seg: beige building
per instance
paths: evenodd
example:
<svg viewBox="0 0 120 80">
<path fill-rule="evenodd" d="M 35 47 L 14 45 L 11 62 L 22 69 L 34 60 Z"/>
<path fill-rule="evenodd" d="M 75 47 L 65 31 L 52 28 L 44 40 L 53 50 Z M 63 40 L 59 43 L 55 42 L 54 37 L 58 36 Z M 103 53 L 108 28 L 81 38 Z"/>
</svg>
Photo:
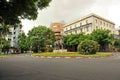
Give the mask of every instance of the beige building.
<svg viewBox="0 0 120 80">
<path fill-rule="evenodd" d="M 56 39 L 57 38 L 61 38 L 63 35 L 63 30 L 64 24 L 63 23 L 55 22 L 56 23 L 52 23 L 50 26 L 50 29 L 54 31 Z"/>
<path fill-rule="evenodd" d="M 86 34 L 88 34 L 92 33 L 92 31 L 97 29 L 110 30 L 112 34 L 115 34 L 115 23 L 111 21 L 101 17 L 95 14 L 92 13 L 88 15 L 81 18 L 80 20 L 74 21 L 68 24 L 64 25 L 64 35 L 75 34 L 81 33 L 82 32 Z"/>
</svg>

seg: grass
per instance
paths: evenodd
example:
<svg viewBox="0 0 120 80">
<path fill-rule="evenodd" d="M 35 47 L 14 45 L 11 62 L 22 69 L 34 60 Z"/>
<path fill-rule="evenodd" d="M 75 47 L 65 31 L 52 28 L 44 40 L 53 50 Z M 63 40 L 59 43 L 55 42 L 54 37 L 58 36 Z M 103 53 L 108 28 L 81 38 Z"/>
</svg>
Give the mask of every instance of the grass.
<svg viewBox="0 0 120 80">
<path fill-rule="evenodd" d="M 10 56 L 12 54 L 0 54 L 0 58 L 2 58 Z"/>
<path fill-rule="evenodd" d="M 64 57 L 62 56 L 68 57 L 72 57 L 76 56 L 77 57 L 81 57 L 85 56 L 88 57 L 86 56 L 96 57 L 100 57 L 111 56 L 113 54 L 110 52 L 97 52 L 96 54 L 84 55 L 80 54 L 77 52 L 72 52 L 60 53 L 46 52 L 42 53 L 36 53 L 31 55 L 36 56 L 51 56 L 55 57 L 53 56 L 58 57 Z"/>
</svg>

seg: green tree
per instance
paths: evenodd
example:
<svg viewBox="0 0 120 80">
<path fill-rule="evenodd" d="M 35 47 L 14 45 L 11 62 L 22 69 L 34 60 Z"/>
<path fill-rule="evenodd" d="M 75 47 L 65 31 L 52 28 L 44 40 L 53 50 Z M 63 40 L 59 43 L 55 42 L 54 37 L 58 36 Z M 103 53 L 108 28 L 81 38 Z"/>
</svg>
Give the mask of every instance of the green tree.
<svg viewBox="0 0 120 80">
<path fill-rule="evenodd" d="M 120 39 L 116 39 L 118 40 L 115 40 L 114 46 L 117 48 L 120 48 Z"/>
<path fill-rule="evenodd" d="M 5 53 L 8 54 L 10 45 L 10 42 L 5 39 L 3 39 L 1 40 L 2 44 L 2 51 L 5 55 Z"/>
<path fill-rule="evenodd" d="M 31 44 L 30 45 L 33 51 L 34 49 L 34 52 L 43 51 L 45 51 L 46 45 L 53 45 L 53 44 L 55 40 L 54 32 L 48 28 L 44 26 L 37 26 L 39 27 L 34 27 L 30 32 L 29 30 L 28 36 L 30 40 L 29 40 Z"/>
<path fill-rule="evenodd" d="M 19 23 L 21 19 L 26 19 L 24 18 L 28 19 L 32 19 L 35 20 L 37 17 L 39 8 L 41 10 L 47 7 L 51 1 L 52 0 L 0 0 L 0 23 L 2 23 L 2 22 L 6 24 L 12 25 L 16 23 Z"/>
<path fill-rule="evenodd" d="M 2 48 L 5 47 L 3 43 L 2 42 L 4 39 L 5 41 L 5 37 L 9 32 L 9 28 L 8 30 L 9 26 L 4 24 L 5 23 L 1 23 L 0 26 L 0 54 L 2 52 Z"/>
<path fill-rule="evenodd" d="M 0 0 L 0 51 L 1 53 L 2 46 L 1 41 L 3 37 L 4 34 L 7 34 L 5 33 L 9 31 L 4 31 L 10 27 L 5 28 L 7 27 L 5 26 L 15 26 L 15 24 L 17 24 L 21 22 L 21 19 L 25 19 L 34 20 L 37 18 L 39 8 L 41 10 L 47 7 L 51 1 L 52 0 Z"/>
<path fill-rule="evenodd" d="M 113 39 L 114 38 L 112 34 L 111 35 L 109 30 L 105 30 L 97 29 L 98 30 L 94 30 L 91 34 L 91 39 L 95 41 L 97 41 L 100 46 L 100 51 L 107 51 L 108 47 L 108 45 L 112 43 Z"/>
<path fill-rule="evenodd" d="M 74 34 L 68 35 L 63 37 L 65 48 L 66 48 L 71 51 L 77 51 L 77 47 L 80 42 L 84 40 L 89 39 L 89 35 L 85 35 L 84 33 L 79 33 L 81 34 Z"/>
<path fill-rule="evenodd" d="M 23 34 L 20 34 L 18 38 L 19 38 L 18 45 L 20 48 L 22 53 L 25 51 L 29 50 L 29 42 L 28 37 L 24 34 L 26 33 L 21 33 Z"/>
</svg>

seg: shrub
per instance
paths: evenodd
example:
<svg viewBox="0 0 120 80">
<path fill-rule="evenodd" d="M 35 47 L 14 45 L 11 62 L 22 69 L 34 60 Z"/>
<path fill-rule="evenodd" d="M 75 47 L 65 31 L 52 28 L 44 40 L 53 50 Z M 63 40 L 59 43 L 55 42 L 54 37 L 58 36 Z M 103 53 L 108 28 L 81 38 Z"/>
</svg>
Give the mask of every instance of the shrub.
<svg viewBox="0 0 120 80">
<path fill-rule="evenodd" d="M 78 46 L 78 51 L 82 54 L 96 54 L 96 53 L 98 49 L 98 43 L 96 41 L 90 40 L 84 40 L 86 41 L 82 41 Z"/>
<path fill-rule="evenodd" d="M 45 47 L 41 47 L 40 50 L 41 52 L 45 52 L 46 50 L 46 48 Z"/>
<path fill-rule="evenodd" d="M 48 52 L 53 52 L 53 47 L 48 47 Z"/>
</svg>

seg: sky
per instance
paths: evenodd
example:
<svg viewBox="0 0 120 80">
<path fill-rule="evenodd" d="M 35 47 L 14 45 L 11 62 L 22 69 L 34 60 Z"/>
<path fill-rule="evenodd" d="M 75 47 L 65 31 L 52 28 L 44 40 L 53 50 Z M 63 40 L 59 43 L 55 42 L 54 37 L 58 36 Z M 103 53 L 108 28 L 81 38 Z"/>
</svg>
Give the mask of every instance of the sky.
<svg viewBox="0 0 120 80">
<path fill-rule="evenodd" d="M 115 26 L 117 29 L 120 25 L 120 0 L 52 0 L 52 1 L 49 6 L 49 7 L 46 8 L 40 11 L 39 9 L 38 19 L 37 17 L 37 19 L 33 21 L 34 20 L 22 20 L 23 29 L 26 34 L 27 34 L 29 30 L 30 30 L 35 26 L 41 25 L 49 27 L 51 23 L 56 22 L 62 22 L 64 21 L 65 23 L 69 23 L 75 20 L 79 20 L 82 16 L 85 16 L 91 13 L 92 13 L 96 14 L 113 22 L 116 24 Z"/>
</svg>

